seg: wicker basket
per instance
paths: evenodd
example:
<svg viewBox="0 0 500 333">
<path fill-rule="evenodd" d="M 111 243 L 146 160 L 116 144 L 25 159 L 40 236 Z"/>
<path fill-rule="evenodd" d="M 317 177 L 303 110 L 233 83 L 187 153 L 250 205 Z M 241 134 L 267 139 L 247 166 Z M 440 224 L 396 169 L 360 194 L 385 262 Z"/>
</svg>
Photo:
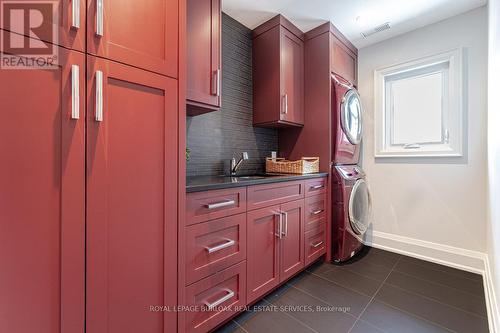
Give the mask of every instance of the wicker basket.
<svg viewBox="0 0 500 333">
<path fill-rule="evenodd" d="M 300 160 L 296 161 L 289 161 L 283 158 L 266 158 L 266 173 L 281 173 L 300 174 L 304 174 L 315 173 L 319 172 L 319 157 L 304 157 Z"/>
</svg>

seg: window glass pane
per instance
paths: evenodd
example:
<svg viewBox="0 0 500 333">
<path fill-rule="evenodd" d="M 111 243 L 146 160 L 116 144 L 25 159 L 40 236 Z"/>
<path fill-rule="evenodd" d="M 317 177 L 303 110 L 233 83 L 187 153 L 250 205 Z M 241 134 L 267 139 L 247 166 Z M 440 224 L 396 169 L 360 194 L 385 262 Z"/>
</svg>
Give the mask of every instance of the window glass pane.
<svg viewBox="0 0 500 333">
<path fill-rule="evenodd" d="M 442 142 L 442 108 L 443 76 L 442 72 L 438 72 L 430 74 L 396 80 L 390 82 L 393 111 L 392 128 L 392 144 L 401 145 L 415 143 L 437 143 Z"/>
</svg>

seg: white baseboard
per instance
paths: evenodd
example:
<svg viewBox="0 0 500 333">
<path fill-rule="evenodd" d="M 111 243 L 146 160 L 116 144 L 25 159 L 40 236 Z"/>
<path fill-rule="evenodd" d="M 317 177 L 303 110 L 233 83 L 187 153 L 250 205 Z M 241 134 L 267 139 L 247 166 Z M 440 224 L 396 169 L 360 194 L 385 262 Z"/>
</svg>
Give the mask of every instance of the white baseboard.
<svg viewBox="0 0 500 333">
<path fill-rule="evenodd" d="M 430 242 L 388 233 L 373 231 L 369 237 L 365 240 L 365 244 L 374 247 L 394 252 L 424 260 L 429 261 L 463 270 L 469 271 L 475 273 L 482 274 L 485 270 L 485 260 L 486 254 L 481 252 L 473 251 L 455 247 Z"/>
<path fill-rule="evenodd" d="M 500 332 L 500 315 L 497 302 L 494 284 L 493 273 L 492 267 L 490 265 L 488 255 L 485 258 L 485 271 L 483 275 L 483 280 L 486 300 L 490 331 L 490 332 L 495 333 Z"/>
<path fill-rule="evenodd" d="M 435 243 L 377 231 L 373 231 L 366 238 L 364 243 L 369 246 L 436 263 L 483 275 L 483 281 L 487 308 L 489 325 L 491 333 L 500 333 L 500 316 L 494 287 L 493 272 L 489 263 L 488 256 L 484 253 Z"/>
</svg>

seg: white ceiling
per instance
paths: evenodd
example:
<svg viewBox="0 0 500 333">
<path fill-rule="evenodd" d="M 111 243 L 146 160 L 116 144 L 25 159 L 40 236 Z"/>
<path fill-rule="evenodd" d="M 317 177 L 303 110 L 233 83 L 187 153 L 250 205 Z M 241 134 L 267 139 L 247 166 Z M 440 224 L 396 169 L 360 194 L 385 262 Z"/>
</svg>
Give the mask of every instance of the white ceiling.
<svg viewBox="0 0 500 333">
<path fill-rule="evenodd" d="M 486 4 L 487 0 L 222 0 L 223 11 L 249 28 L 252 29 L 279 13 L 285 16 L 304 32 L 309 30 L 327 21 L 332 21 L 339 30 L 359 48 L 369 45 L 444 19 L 457 15 Z M 386 22 L 390 22 L 392 28 L 376 34 L 365 39 L 359 34 Z"/>
</svg>

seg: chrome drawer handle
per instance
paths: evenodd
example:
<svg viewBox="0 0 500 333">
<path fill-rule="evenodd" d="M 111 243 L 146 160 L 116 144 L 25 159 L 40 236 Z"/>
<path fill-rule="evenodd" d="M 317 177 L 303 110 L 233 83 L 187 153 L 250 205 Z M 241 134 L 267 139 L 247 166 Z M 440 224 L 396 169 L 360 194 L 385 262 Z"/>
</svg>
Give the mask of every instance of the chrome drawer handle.
<svg viewBox="0 0 500 333">
<path fill-rule="evenodd" d="M 79 66 L 77 65 L 73 65 L 71 66 L 72 88 L 72 105 L 71 118 L 74 119 L 79 119 L 80 115 L 79 110 L 80 103 L 79 98 L 80 94 L 79 83 L 80 74 L 79 73 Z"/>
<path fill-rule="evenodd" d="M 227 294 L 218 300 L 212 303 L 210 303 L 206 301 L 205 304 L 210 311 L 217 307 L 217 306 L 234 297 L 235 293 L 231 290 L 228 289 L 226 290 Z"/>
<path fill-rule="evenodd" d="M 102 37 L 104 34 L 104 0 L 97 0 L 96 3 L 96 29 L 95 33 L 98 37 Z"/>
<path fill-rule="evenodd" d="M 312 247 L 315 248 L 319 247 L 320 246 L 325 242 L 321 241 L 315 244 L 311 244 Z"/>
<path fill-rule="evenodd" d="M 324 187 L 324 185 L 314 185 L 316 186 L 311 186 L 310 189 L 319 189 Z"/>
<path fill-rule="evenodd" d="M 325 211 L 323 210 L 325 209 L 318 209 L 320 210 L 312 211 L 311 214 L 313 215 L 317 215 Z"/>
<path fill-rule="evenodd" d="M 236 242 L 233 240 L 228 239 L 226 242 L 216 246 L 212 247 L 206 247 L 206 249 L 210 254 L 235 245 Z"/>
<path fill-rule="evenodd" d="M 284 234 L 283 233 L 283 213 L 281 212 L 273 212 L 273 214 L 279 218 L 278 223 L 278 232 L 274 235 L 280 239 L 282 239 Z"/>
<path fill-rule="evenodd" d="M 72 27 L 76 29 L 79 29 L 80 27 L 80 0 L 72 0 Z"/>
<path fill-rule="evenodd" d="M 102 122 L 103 120 L 103 72 L 99 70 L 97 70 L 95 74 L 96 76 L 96 100 L 95 121 L 98 122 Z"/>
<path fill-rule="evenodd" d="M 230 206 L 235 204 L 235 201 L 233 200 L 229 200 L 220 202 L 208 204 L 204 205 L 210 210 L 219 208 L 224 207 Z"/>
</svg>

